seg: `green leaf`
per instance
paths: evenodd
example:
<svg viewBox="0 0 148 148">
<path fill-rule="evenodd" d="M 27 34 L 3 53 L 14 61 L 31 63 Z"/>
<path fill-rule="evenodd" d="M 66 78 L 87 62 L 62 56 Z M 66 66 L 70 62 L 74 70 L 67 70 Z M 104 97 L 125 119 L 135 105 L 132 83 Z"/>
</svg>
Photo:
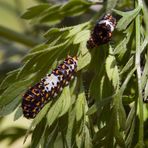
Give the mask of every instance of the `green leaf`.
<svg viewBox="0 0 148 148">
<path fill-rule="evenodd" d="M 66 27 L 61 29 L 57 28 L 53 28 L 46 32 L 44 36 L 46 36 L 44 37 L 48 39 L 48 43 L 49 43 L 51 44 L 48 46 L 53 46 L 57 44 L 59 44 L 65 41 L 66 39 L 67 34 L 68 36 L 69 27 Z"/>
<path fill-rule="evenodd" d="M 107 4 L 106 8 L 107 6 L 106 10 L 108 10 L 106 11 L 110 13 L 110 10 L 111 12 L 114 7 L 115 9 L 116 4 L 117 6 L 118 0 L 108 0 Z"/>
<path fill-rule="evenodd" d="M 37 62 L 38 56 L 35 56 L 35 57 L 27 61 L 22 67 L 18 73 L 17 78 L 21 79 L 22 78 L 26 76 L 31 73 L 32 73 L 32 69 L 34 68 L 34 64 Z"/>
<path fill-rule="evenodd" d="M 5 116 L 13 112 L 16 108 L 20 102 L 20 100 L 23 98 L 20 96 L 18 97 L 17 97 L 8 104 L 1 107 L 0 108 L 0 114 L 1 118 L 3 116 Z"/>
<path fill-rule="evenodd" d="M 64 17 L 69 16 L 75 16 L 80 15 L 87 11 L 88 9 L 91 5 L 91 3 L 89 3 L 83 0 L 77 0 L 75 1 L 71 1 L 67 2 L 64 6 L 57 4 L 52 5 L 46 4 L 36 6 L 32 7 L 26 12 L 24 13 L 22 17 L 26 19 L 32 19 L 34 18 L 35 23 L 41 23 L 48 22 L 48 25 L 56 24 L 60 22 Z"/>
<path fill-rule="evenodd" d="M 48 14 L 40 19 L 39 22 L 41 23 L 45 23 L 46 21 L 48 25 L 54 25 L 60 23 L 63 18 L 63 15 L 57 13 L 56 15 L 52 14 Z M 56 12 L 55 11 L 55 13 L 56 13 Z"/>
<path fill-rule="evenodd" d="M 22 60 L 25 61 L 26 61 L 32 58 L 35 58 L 33 57 L 39 55 L 43 53 L 44 54 L 49 54 L 50 53 L 51 54 L 53 52 L 57 52 L 58 51 L 68 43 L 67 39 L 66 41 L 60 44 L 54 46 L 48 47 L 48 48 L 44 50 L 38 51 L 31 53 L 30 53 Z"/>
<path fill-rule="evenodd" d="M 82 42 L 81 42 L 79 46 L 80 46 L 79 49 L 80 50 L 82 55 L 83 55 L 87 54 L 88 50 L 86 46 L 86 41 Z"/>
<path fill-rule="evenodd" d="M 105 106 L 111 102 L 112 101 L 112 97 L 114 96 L 107 98 L 102 100 L 97 103 L 99 104 L 95 104 L 91 106 L 88 110 L 86 114 L 88 115 L 88 116 L 93 114 L 99 110 L 97 109 L 99 109 Z"/>
<path fill-rule="evenodd" d="M 146 32 L 146 39 L 148 36 L 148 21 L 147 14 L 148 16 L 148 11 L 147 7 L 145 3 L 143 3 L 143 10 L 142 8 L 143 12 L 143 16 L 146 29 L 145 28 Z"/>
<path fill-rule="evenodd" d="M 115 129 L 115 138 L 117 143 L 120 147 L 125 148 L 125 142 L 122 136 L 118 130 L 119 129 Z"/>
<path fill-rule="evenodd" d="M 50 55 L 45 52 L 44 54 L 44 52 L 35 56 L 34 56 L 26 62 L 18 74 L 18 77 L 21 78 L 22 78 L 32 73 L 34 73 L 35 73 L 36 76 L 36 80 L 38 77 L 40 81 L 40 78 L 46 74 L 47 74 L 47 73 L 51 68 L 51 66 L 53 62 L 54 61 L 56 60 L 55 56 L 55 54 L 57 58 L 59 53 L 60 54 L 61 53 L 56 50 L 53 51 L 49 51 L 50 53 Z M 40 77 L 40 73 L 39 75 L 40 72 L 42 74 Z M 38 72 L 38 73 L 36 73 L 34 72 Z M 44 72 L 45 70 L 45 74 Z"/>
<path fill-rule="evenodd" d="M 146 47 L 148 43 L 148 39 L 146 37 L 143 42 L 141 44 L 141 48 L 140 49 L 142 54 L 143 51 Z"/>
<path fill-rule="evenodd" d="M 19 106 L 15 113 L 14 117 L 14 121 L 18 120 L 23 114 L 21 106 Z"/>
<path fill-rule="evenodd" d="M 77 133 L 76 136 L 76 144 L 78 148 L 82 148 L 83 147 L 84 137 L 83 130 L 81 133 Z"/>
<path fill-rule="evenodd" d="M 31 148 L 35 148 L 39 147 L 40 140 L 42 135 L 43 135 L 43 132 L 45 128 L 46 122 L 45 117 L 35 128 L 32 135 L 31 146 Z"/>
<path fill-rule="evenodd" d="M 61 7 L 60 11 L 63 12 L 64 15 L 67 16 L 77 16 L 82 14 L 88 10 L 91 5 L 92 4 L 83 0 L 72 0 L 67 3 L 62 7 Z"/>
<path fill-rule="evenodd" d="M 59 49 L 55 50 L 54 52 L 50 52 L 50 53 L 51 54 L 43 53 L 40 55 L 38 63 L 36 63 L 35 67 L 35 71 L 37 71 L 36 77 L 35 81 L 41 81 L 39 80 L 47 74 L 47 73 L 51 72 L 51 70 L 55 68 L 57 65 L 57 59 L 56 61 L 57 57 L 59 60 L 62 56 L 62 52 L 63 54 L 64 50 L 57 50 Z M 40 70 L 39 68 L 40 66 Z"/>
<path fill-rule="evenodd" d="M 84 5 L 81 6 L 80 4 L 79 6 L 77 6 L 71 9 L 66 12 L 65 11 L 65 15 L 70 16 L 77 16 L 81 15 L 89 10 L 89 6 L 87 5 L 82 6 Z"/>
<path fill-rule="evenodd" d="M 89 23 L 90 22 L 85 22 L 87 23 L 84 23 L 77 25 L 74 26 L 69 29 L 69 33 L 67 37 L 69 38 L 70 37 L 76 36 L 75 35 L 83 30 L 84 30 L 85 26 L 86 28 L 87 26 Z"/>
<path fill-rule="evenodd" d="M 57 100 L 56 101 L 51 107 L 47 114 L 47 122 L 49 127 L 53 124 L 56 119 L 58 119 L 59 116 L 62 110 L 63 104 L 62 105 L 63 100 L 61 98 Z"/>
<path fill-rule="evenodd" d="M 126 115 L 122 101 L 119 97 L 118 99 L 120 99 L 119 102 L 118 114 L 119 118 L 119 122 L 121 130 L 125 130 L 126 125 L 125 121 L 126 123 Z"/>
<path fill-rule="evenodd" d="M 75 109 L 73 106 L 68 113 L 68 125 L 66 133 L 66 141 L 67 145 L 69 148 L 72 147 L 72 146 L 74 142 L 73 136 L 74 132 L 75 128 L 74 130 L 75 126 Z"/>
<path fill-rule="evenodd" d="M 120 75 L 126 72 L 133 66 L 134 62 L 134 56 L 132 56 L 127 62 L 126 64 L 122 69 L 120 73 Z"/>
<path fill-rule="evenodd" d="M 90 36 L 90 31 L 88 30 L 85 30 L 81 31 L 75 35 L 73 42 L 75 44 L 77 44 L 88 40 Z"/>
<path fill-rule="evenodd" d="M 97 112 L 98 108 L 96 104 L 95 104 L 91 106 L 88 110 L 86 114 L 89 116 Z"/>
<path fill-rule="evenodd" d="M 102 50 L 105 48 L 101 47 L 104 48 L 100 50 L 98 49 L 99 50 L 94 50 L 92 54 L 93 54 L 91 60 L 91 64 L 90 62 L 89 68 L 94 74 L 91 81 L 90 86 L 90 94 L 91 98 L 95 100 L 96 98 L 98 102 L 100 100 L 103 98 L 105 98 L 112 95 L 112 88 L 111 84 L 108 80 L 107 75 L 106 77 L 105 66 L 106 54 L 106 50 Z M 104 91 L 105 90 L 107 91 Z"/>
<path fill-rule="evenodd" d="M 34 127 L 41 122 L 41 121 L 45 116 L 47 112 L 48 111 L 50 106 L 51 106 L 51 102 L 50 102 L 46 104 L 41 111 L 40 111 L 32 122 L 26 133 L 24 140 L 24 144 L 26 142 L 27 138 L 31 131 L 33 127 Z"/>
<path fill-rule="evenodd" d="M 49 45 L 44 43 L 39 45 L 38 45 L 30 50 L 30 54 L 31 53 L 44 50 L 47 48 L 48 48 Z"/>
<path fill-rule="evenodd" d="M 44 34 L 44 37 L 47 38 L 51 38 L 53 36 L 58 36 L 62 33 L 61 32 L 59 28 L 52 28 Z"/>
<path fill-rule="evenodd" d="M 63 15 L 59 12 L 60 6 L 61 5 L 54 4 L 56 5 L 52 5 L 45 11 L 44 11 L 39 19 L 39 22 L 55 22 L 53 21 L 57 22 L 55 21 L 61 21 L 62 18 L 63 20 Z M 54 15 L 55 14 L 57 15 Z"/>
<path fill-rule="evenodd" d="M 6 89 L 0 97 L 0 106 L 4 106 L 11 102 L 13 99 L 21 95 L 22 95 L 22 94 L 25 90 L 32 82 L 32 81 L 31 79 L 27 79 L 27 80 L 16 82 L 14 83 Z"/>
<path fill-rule="evenodd" d="M 131 147 L 132 140 L 134 135 L 135 127 L 135 120 L 133 120 L 131 126 L 130 130 L 127 136 L 125 141 L 126 147 Z"/>
<path fill-rule="evenodd" d="M 51 6 L 47 9 L 45 9 L 47 10 L 43 12 L 41 17 L 45 17 L 47 15 L 52 15 L 56 13 L 54 12 L 58 12 L 60 7 L 60 5 L 59 4 L 55 4 L 53 5 L 49 5 Z"/>
<path fill-rule="evenodd" d="M 90 86 L 90 95 L 93 99 L 98 98 L 96 99 L 100 100 L 100 92 L 101 94 L 100 90 L 101 92 L 100 88 L 101 89 L 100 87 L 102 86 L 102 80 L 104 79 L 104 75 L 102 78 L 99 73 L 95 75 L 92 80 Z"/>
<path fill-rule="evenodd" d="M 125 12 L 123 12 L 116 10 L 113 11 L 116 12 L 118 14 L 122 15 L 123 17 L 118 21 L 117 25 L 117 29 L 120 31 L 121 30 L 125 30 L 130 23 L 132 22 L 139 12 L 140 12 L 141 8 L 139 5 L 137 8 L 131 11 Z"/>
<path fill-rule="evenodd" d="M 143 109 L 144 113 L 143 114 L 143 120 L 146 122 L 148 118 L 148 111 L 147 106 L 148 105 L 144 104 Z"/>
<path fill-rule="evenodd" d="M 16 77 L 19 71 L 19 69 L 18 69 L 13 72 L 8 74 L 4 79 L 0 85 L 0 89 L 4 89 L 8 87 L 10 85 L 16 81 Z"/>
<path fill-rule="evenodd" d="M 61 8 L 62 11 L 66 11 L 66 12 L 70 10 L 74 11 L 73 10 L 73 9 L 77 9 L 75 8 L 85 6 L 89 6 L 92 4 L 83 0 L 72 0 L 67 3 L 62 7 Z"/>
<path fill-rule="evenodd" d="M 71 85 L 70 86 L 70 93 L 72 99 L 73 94 L 75 97 L 76 91 L 77 81 L 77 77 L 75 77 Z"/>
<path fill-rule="evenodd" d="M 25 12 L 22 16 L 22 18 L 27 19 L 31 19 L 35 17 L 37 17 L 51 5 L 47 4 L 39 4 L 41 5 L 34 6 L 28 9 L 27 12 Z"/>
<path fill-rule="evenodd" d="M 122 95 L 126 88 L 128 83 L 129 83 L 129 81 L 131 78 L 136 69 L 137 68 L 133 68 L 128 74 L 122 85 L 120 89 L 121 93 L 121 95 Z"/>
<path fill-rule="evenodd" d="M 118 55 L 118 56 L 120 60 L 124 57 L 125 53 L 128 53 L 126 52 L 130 49 L 127 48 L 127 44 L 129 43 L 131 36 L 133 32 L 133 24 L 129 26 L 124 33 L 126 33 L 126 35 L 123 39 L 123 41 L 122 39 L 120 43 L 119 41 L 119 43 L 114 50 L 113 53 Z"/>
<path fill-rule="evenodd" d="M 115 57 L 111 55 L 109 55 L 106 60 L 106 69 L 107 75 L 109 79 L 112 83 L 115 89 L 116 88 L 117 88 L 119 84 L 119 74 L 117 65 Z M 112 50 L 110 46 L 110 51 L 112 54 Z"/>
<path fill-rule="evenodd" d="M 99 131 L 95 133 L 95 134 L 93 138 L 93 142 L 97 142 L 98 140 L 98 142 L 105 137 L 108 130 L 107 126 L 102 127 L 104 128 L 99 129 Z"/>
<path fill-rule="evenodd" d="M 134 119 L 135 112 L 136 110 L 135 111 L 135 107 L 134 103 L 132 107 L 131 105 L 131 109 L 126 120 L 126 129 L 125 127 L 126 131 L 125 129 L 126 136 L 127 135 L 131 127 L 132 123 Z"/>
<path fill-rule="evenodd" d="M 122 94 L 118 89 L 117 92 L 115 96 L 114 97 L 114 106 L 116 107 L 114 107 L 116 111 L 117 120 L 118 124 L 117 122 L 118 125 L 120 127 L 117 127 L 117 124 L 116 127 L 117 128 L 121 127 L 120 128 L 121 130 L 125 130 L 125 128 L 126 114 L 123 106 L 122 99 Z"/>
<path fill-rule="evenodd" d="M 44 129 L 48 132 L 45 132 L 45 136 L 47 137 L 43 137 L 44 139 L 44 146 L 42 147 L 46 148 L 50 148 L 51 146 L 51 148 L 55 146 L 56 148 L 55 144 L 56 146 L 56 139 L 58 135 L 59 131 L 58 124 L 56 123 L 52 128 L 51 126 L 52 130 L 48 129 L 50 128 Z"/>
<path fill-rule="evenodd" d="M 71 26 L 71 27 L 57 28 L 52 28 L 45 33 L 44 36 L 46 38 L 49 40 L 53 40 L 54 39 L 55 41 L 55 37 L 57 37 L 64 33 L 66 33 L 71 30 L 71 29 L 75 27 L 76 26 Z"/>
<path fill-rule="evenodd" d="M 69 109 L 72 103 L 71 100 L 71 98 L 69 86 L 66 86 L 63 90 L 61 96 L 58 98 L 62 100 L 62 105 L 63 105 L 61 110 L 61 114 L 60 112 L 59 117 L 63 116 L 66 112 L 67 114 L 67 112 Z"/>
<path fill-rule="evenodd" d="M 89 130 L 87 126 L 85 126 L 85 142 L 84 147 L 87 148 L 92 148 L 93 146 L 91 136 Z"/>
<path fill-rule="evenodd" d="M 144 69 L 142 73 L 141 81 L 142 85 L 141 83 L 143 89 L 146 84 L 148 79 L 147 73 L 148 75 L 148 53 L 145 58 L 146 58 L 146 62 L 144 66 Z M 144 90 L 147 91 L 147 89 Z M 145 88 L 146 88 L 146 87 L 145 86 Z M 147 95 L 148 95 L 148 94 L 147 93 Z"/>
<path fill-rule="evenodd" d="M 91 60 L 91 56 L 89 52 L 88 51 L 85 55 L 81 56 L 78 57 L 79 61 L 78 59 L 78 68 L 77 69 L 78 71 L 82 69 L 87 66 L 89 65 L 87 64 L 89 64 Z"/>
<path fill-rule="evenodd" d="M 78 95 L 78 97 L 76 103 L 76 120 L 77 122 L 81 120 L 83 118 L 84 114 L 84 111 L 85 107 L 84 109 L 85 105 L 85 95 L 84 90 L 81 90 Z"/>
<path fill-rule="evenodd" d="M 37 115 L 33 121 L 32 125 L 33 123 L 33 126 L 35 126 L 44 118 L 51 106 L 52 102 L 50 102 L 46 104 L 43 108 Z"/>
</svg>

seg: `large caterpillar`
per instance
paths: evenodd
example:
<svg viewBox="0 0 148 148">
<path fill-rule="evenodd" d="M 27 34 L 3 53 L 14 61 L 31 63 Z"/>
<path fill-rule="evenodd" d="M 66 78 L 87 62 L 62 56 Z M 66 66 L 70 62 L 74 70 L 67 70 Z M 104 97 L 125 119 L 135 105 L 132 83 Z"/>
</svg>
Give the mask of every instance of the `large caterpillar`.
<svg viewBox="0 0 148 148">
<path fill-rule="evenodd" d="M 102 44 L 105 44 L 109 42 L 112 36 L 112 32 L 113 32 L 116 25 L 116 19 L 110 14 L 106 14 L 108 15 L 105 15 L 102 19 L 97 22 L 91 34 L 91 36 L 87 42 L 87 48 L 90 49 L 91 49 L 98 46 Z"/>
<path fill-rule="evenodd" d="M 26 118 L 35 118 L 35 117 L 44 106 L 47 103 L 52 99 L 50 98 L 54 98 L 62 91 L 63 87 L 64 87 L 69 84 L 70 80 L 73 79 L 74 75 L 76 71 L 77 65 L 77 57 L 73 57 L 68 56 L 68 58 L 61 64 L 49 74 L 45 77 L 38 83 L 36 84 L 28 90 L 26 92 L 23 97 L 22 104 L 23 113 Z"/>
</svg>

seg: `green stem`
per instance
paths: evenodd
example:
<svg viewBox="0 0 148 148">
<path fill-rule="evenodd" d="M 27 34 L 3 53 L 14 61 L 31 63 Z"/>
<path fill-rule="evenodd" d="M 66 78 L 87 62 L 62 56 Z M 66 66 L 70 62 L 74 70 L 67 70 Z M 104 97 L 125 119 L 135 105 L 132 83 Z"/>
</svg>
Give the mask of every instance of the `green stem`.
<svg viewBox="0 0 148 148">
<path fill-rule="evenodd" d="M 40 43 L 36 40 L 32 38 L 22 34 L 14 31 L 5 27 L 4 27 L 0 25 L 0 37 L 2 37 L 12 41 L 15 41 L 19 43 L 23 44 L 27 46 L 32 47 L 39 44 Z"/>
<path fill-rule="evenodd" d="M 135 26 L 136 24 L 135 30 L 136 28 L 135 32 L 136 30 L 136 54 L 135 61 L 137 69 L 137 73 L 138 85 L 138 95 L 139 93 L 138 102 L 137 101 L 139 109 L 138 115 L 139 113 L 139 118 L 140 122 L 139 127 L 139 138 L 138 147 L 141 147 L 142 148 L 144 143 L 143 140 L 144 134 L 143 115 L 143 108 L 142 93 L 141 78 L 141 74 L 140 59 L 140 52 L 141 54 L 140 47 L 141 47 L 140 44 L 141 37 L 140 36 L 140 27 L 141 29 L 140 22 L 140 14 L 138 14 L 135 21 Z M 142 1 L 140 0 L 138 0 L 138 5 L 142 6 Z"/>
</svg>

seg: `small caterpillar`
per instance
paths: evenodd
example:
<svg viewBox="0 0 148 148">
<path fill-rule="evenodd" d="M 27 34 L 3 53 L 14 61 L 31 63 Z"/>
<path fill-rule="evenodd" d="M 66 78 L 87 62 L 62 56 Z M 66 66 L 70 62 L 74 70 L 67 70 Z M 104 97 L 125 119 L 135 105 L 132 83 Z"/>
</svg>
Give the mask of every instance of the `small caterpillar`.
<svg viewBox="0 0 148 148">
<path fill-rule="evenodd" d="M 76 71 L 77 65 L 77 57 L 72 57 L 68 56 L 68 58 L 64 60 L 65 61 L 61 64 L 49 74 L 45 77 L 38 83 L 36 84 L 28 90 L 26 92 L 23 97 L 22 104 L 22 108 L 24 116 L 29 119 L 30 118 L 35 118 L 35 117 L 45 105 L 47 103 L 53 98 L 55 98 L 62 90 L 65 86 L 69 84 L 70 80 L 73 79 L 74 75 Z"/>
<path fill-rule="evenodd" d="M 112 36 L 112 32 L 113 32 L 116 25 L 116 19 L 110 14 L 106 14 L 102 19 L 97 22 L 91 34 L 91 36 L 87 42 L 87 48 L 90 49 L 91 49 L 98 46 L 102 44 L 105 44 L 109 42 Z"/>
</svg>

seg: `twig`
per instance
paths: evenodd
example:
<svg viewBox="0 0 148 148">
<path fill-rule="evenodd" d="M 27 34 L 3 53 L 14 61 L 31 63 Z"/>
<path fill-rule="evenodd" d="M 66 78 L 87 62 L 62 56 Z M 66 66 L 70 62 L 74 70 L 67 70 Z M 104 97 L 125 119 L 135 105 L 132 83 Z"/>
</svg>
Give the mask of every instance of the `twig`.
<svg viewBox="0 0 148 148">
<path fill-rule="evenodd" d="M 32 38 L 22 34 L 14 31 L 5 27 L 1 26 L 0 27 L 0 37 L 6 38 L 6 39 L 18 42 L 19 43 L 23 44 L 27 46 L 32 47 L 40 43 L 36 40 Z"/>
</svg>

